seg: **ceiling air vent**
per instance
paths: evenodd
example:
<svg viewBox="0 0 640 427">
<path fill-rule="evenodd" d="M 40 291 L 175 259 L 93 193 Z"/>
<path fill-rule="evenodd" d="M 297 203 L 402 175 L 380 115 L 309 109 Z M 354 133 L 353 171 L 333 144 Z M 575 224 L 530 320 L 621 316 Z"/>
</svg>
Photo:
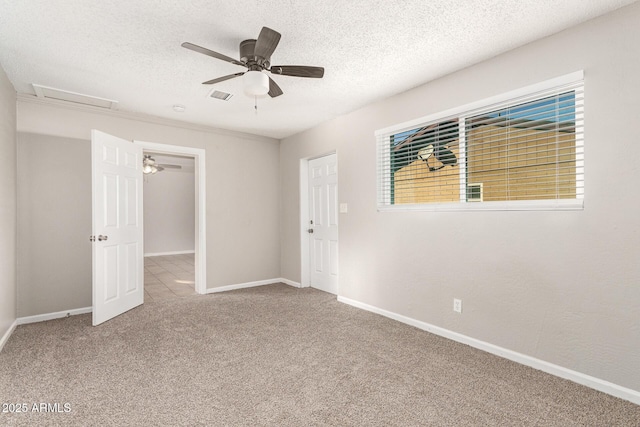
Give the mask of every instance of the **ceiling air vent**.
<svg viewBox="0 0 640 427">
<path fill-rule="evenodd" d="M 38 98 L 47 99 L 52 99 L 75 103 L 76 104 L 86 105 L 96 107 L 115 110 L 117 108 L 118 102 L 113 100 L 91 96 L 63 90 L 57 89 L 35 84 L 32 85 Z"/>
<path fill-rule="evenodd" d="M 214 90 L 208 95 L 212 98 L 228 101 L 233 95 L 229 93 L 222 92 L 220 91 Z"/>
</svg>

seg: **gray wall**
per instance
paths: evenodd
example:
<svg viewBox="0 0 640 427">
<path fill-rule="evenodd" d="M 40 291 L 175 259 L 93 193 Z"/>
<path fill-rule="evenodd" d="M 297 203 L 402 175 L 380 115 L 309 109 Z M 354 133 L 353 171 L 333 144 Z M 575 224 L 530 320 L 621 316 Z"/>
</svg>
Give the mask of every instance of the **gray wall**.
<svg viewBox="0 0 640 427">
<path fill-rule="evenodd" d="M 17 282 L 16 275 L 16 92 L 0 65 L 0 340 L 11 327 L 17 317 L 16 286 Z"/>
<path fill-rule="evenodd" d="M 155 174 L 146 175 L 144 179 L 144 254 L 149 254 L 194 251 L 195 247 L 195 174 L 193 170 L 167 169 Z"/>
<path fill-rule="evenodd" d="M 88 238 L 91 233 L 91 148 L 88 141 L 68 138 L 18 133 L 18 290 L 18 316 L 21 317 L 87 307 L 92 305 L 92 288 L 91 245 Z"/>
<path fill-rule="evenodd" d="M 204 149 L 206 154 L 207 288 L 212 288 L 280 277 L 279 222 L 278 218 L 279 166 L 279 145 L 277 140 L 233 132 L 215 131 L 157 119 L 135 119 L 124 114 L 103 114 L 79 108 L 41 103 L 36 100 L 19 99 L 17 105 L 17 125 L 21 141 L 30 134 L 35 134 L 50 142 L 51 148 L 43 158 L 53 166 L 66 164 L 64 151 L 57 150 L 63 141 L 83 140 L 88 150 L 91 129 L 97 129 L 125 139 L 194 147 Z M 91 306 L 90 283 L 69 282 L 56 278 L 40 288 L 39 301 L 23 297 L 23 290 L 33 285 L 20 283 L 20 317 Z M 88 261 L 79 260 L 59 247 L 42 245 L 39 256 L 28 261 L 33 269 L 50 266 L 55 270 L 48 273 L 55 277 L 63 277 L 55 269 L 72 268 L 80 276 L 85 275 Z M 31 221 L 48 222 L 54 228 L 63 219 L 31 207 L 31 211 L 18 213 L 31 216 Z M 77 196 L 60 187 L 52 190 L 58 205 L 78 204 Z M 72 244 L 81 247 L 88 244 L 90 225 L 79 233 Z M 90 183 L 89 157 L 85 157 L 87 170 L 74 174 L 76 180 Z M 76 293 L 81 301 L 67 301 L 65 295 Z M 72 232 L 71 227 L 66 225 L 59 235 Z M 78 210 L 90 209 L 90 199 Z M 21 234 L 17 237 L 21 241 L 29 237 Z M 63 208 L 57 211 L 65 215 Z M 84 157 L 79 150 L 77 156 Z M 74 230 L 82 228 L 76 224 Z"/>
<path fill-rule="evenodd" d="M 339 170 L 339 200 L 349 205 L 349 213 L 340 215 L 339 295 L 472 337 L 632 389 L 640 391 L 640 200 L 635 184 L 640 181 L 640 138 L 635 125 L 640 123 L 638 81 L 640 66 L 637 42 L 640 38 L 640 3 L 499 56 L 359 110 L 281 141 L 281 277 L 300 282 L 299 159 L 337 150 Z M 449 109 L 582 69 L 585 73 L 585 210 L 568 212 L 378 212 L 376 208 L 376 164 L 374 130 Z M 465 312 L 457 314 L 452 311 L 452 298 L 462 298 Z"/>
</svg>

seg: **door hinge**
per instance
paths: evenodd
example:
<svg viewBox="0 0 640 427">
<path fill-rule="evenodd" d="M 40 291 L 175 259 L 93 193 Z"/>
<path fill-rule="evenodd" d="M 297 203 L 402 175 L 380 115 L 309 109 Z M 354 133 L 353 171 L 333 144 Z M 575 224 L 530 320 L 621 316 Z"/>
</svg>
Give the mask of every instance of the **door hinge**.
<svg viewBox="0 0 640 427">
<path fill-rule="evenodd" d="M 89 238 L 90 242 L 95 242 L 96 238 L 95 235 L 91 235 Z"/>
</svg>

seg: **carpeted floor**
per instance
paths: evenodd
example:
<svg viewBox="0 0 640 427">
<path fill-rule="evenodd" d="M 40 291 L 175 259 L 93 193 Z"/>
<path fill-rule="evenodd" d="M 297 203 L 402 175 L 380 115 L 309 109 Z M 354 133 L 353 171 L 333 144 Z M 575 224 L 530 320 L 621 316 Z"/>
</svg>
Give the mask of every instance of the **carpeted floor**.
<svg viewBox="0 0 640 427">
<path fill-rule="evenodd" d="M 613 397 L 396 322 L 337 302 L 335 296 L 308 288 L 298 289 L 280 284 L 210 295 L 149 302 L 100 326 L 92 327 L 90 314 L 18 327 L 0 355 L 0 404 L 27 404 L 27 413 L 0 413 L 0 425 L 167 426 L 606 426 L 640 426 L 640 406 Z M 33 403 L 55 412 L 33 412 Z"/>
</svg>

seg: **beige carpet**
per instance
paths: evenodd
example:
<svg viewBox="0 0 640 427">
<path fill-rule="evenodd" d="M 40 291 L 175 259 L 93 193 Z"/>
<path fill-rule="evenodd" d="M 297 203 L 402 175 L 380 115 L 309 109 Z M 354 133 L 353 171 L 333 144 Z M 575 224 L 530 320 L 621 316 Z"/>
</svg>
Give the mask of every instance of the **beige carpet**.
<svg viewBox="0 0 640 427">
<path fill-rule="evenodd" d="M 297 289 L 281 284 L 223 293 L 148 303 L 98 327 L 92 327 L 90 314 L 18 327 L 0 355 L 0 403 L 27 403 L 28 413 L 0 414 L 0 425 L 169 426 L 354 426 L 640 426 L 640 406 L 633 404 L 367 312 L 337 302 L 334 296 L 311 289 Z M 31 412 L 35 403 L 49 403 L 60 412 Z"/>
</svg>

